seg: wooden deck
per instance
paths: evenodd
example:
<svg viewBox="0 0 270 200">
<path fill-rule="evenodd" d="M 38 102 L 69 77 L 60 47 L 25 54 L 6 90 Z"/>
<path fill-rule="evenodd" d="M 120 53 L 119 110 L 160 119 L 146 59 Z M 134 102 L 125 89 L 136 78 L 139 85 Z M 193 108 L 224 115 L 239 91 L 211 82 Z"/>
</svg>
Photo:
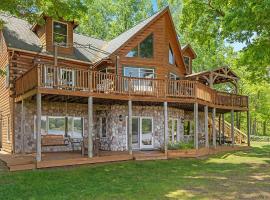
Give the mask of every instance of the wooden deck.
<svg viewBox="0 0 270 200">
<path fill-rule="evenodd" d="M 92 96 L 98 98 L 123 100 L 144 101 L 155 102 L 160 101 L 191 103 L 198 102 L 207 105 L 223 109 L 246 110 L 248 109 L 248 97 L 229 93 L 219 92 L 197 81 L 185 80 L 154 79 L 150 78 L 138 78 L 119 76 L 118 75 L 87 70 L 62 67 L 57 67 L 39 64 L 39 65 L 34 67 L 17 79 L 15 85 L 15 94 L 17 102 L 23 99 L 34 95 L 38 92 L 45 95 L 65 95 L 81 97 L 85 97 Z M 63 76 L 63 70 L 67 73 Z"/>
<path fill-rule="evenodd" d="M 35 158 L 35 154 L 29 154 L 25 155 L 17 154 L 13 154 L 13 155 L 2 152 L 0 152 L 0 158 L 6 165 L 10 171 L 17 171 L 38 169 L 58 167 L 62 167 L 71 166 L 93 164 L 115 162 L 133 160 L 143 161 L 144 160 L 162 160 L 176 158 L 185 158 L 189 157 L 193 158 L 210 155 L 222 152 L 226 152 L 251 149 L 247 146 L 237 146 L 233 147 L 229 146 L 220 146 L 215 149 L 211 148 L 207 149 L 206 148 L 202 148 L 198 150 L 193 149 L 187 150 L 169 150 L 167 154 L 160 151 L 134 151 L 132 156 L 127 153 L 129 152 L 118 152 L 104 151 L 100 153 L 100 156 L 89 158 L 86 156 L 82 156 L 80 152 L 68 152 L 42 153 L 42 161 L 37 163 L 36 164 Z"/>
</svg>

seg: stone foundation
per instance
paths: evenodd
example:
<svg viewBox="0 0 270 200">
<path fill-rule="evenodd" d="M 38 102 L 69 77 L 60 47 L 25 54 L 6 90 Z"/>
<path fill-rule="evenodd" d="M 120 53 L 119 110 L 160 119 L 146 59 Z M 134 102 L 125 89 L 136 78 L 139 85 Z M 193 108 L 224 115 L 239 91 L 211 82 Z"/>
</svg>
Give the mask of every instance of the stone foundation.
<svg viewBox="0 0 270 200">
<path fill-rule="evenodd" d="M 94 104 L 94 119 L 93 117 L 94 124 L 93 131 L 95 136 L 100 133 L 100 117 L 106 117 L 107 121 L 107 138 L 101 138 L 101 149 L 106 149 L 105 141 L 113 138 L 111 148 L 114 151 L 122 151 L 127 150 L 127 125 L 128 105 L 98 105 Z M 21 104 L 16 104 L 15 107 L 16 112 L 15 119 L 15 153 L 21 153 L 24 146 L 24 152 L 28 153 L 35 152 L 36 146 L 36 142 L 34 130 L 35 129 L 34 122 L 36 111 L 36 101 L 25 101 L 25 127 L 24 142 L 23 142 L 21 122 Z M 82 117 L 84 120 L 84 135 L 87 136 L 88 123 L 87 120 L 87 105 L 84 104 L 47 102 L 43 101 L 42 104 L 42 115 L 53 116 L 67 116 Z M 153 125 L 154 141 L 153 145 L 155 149 L 162 148 L 164 143 L 164 110 L 163 106 L 133 106 L 133 116 L 153 117 Z M 175 118 L 179 119 L 178 129 L 181 135 L 184 135 L 183 119 L 193 120 L 193 112 L 184 112 L 184 110 L 168 107 L 168 118 Z M 42 152 L 67 151 L 72 151 L 71 145 L 66 146 L 55 147 L 43 147 Z M 199 113 L 199 133 L 204 133 L 204 117 L 203 113 Z M 74 149 L 80 150 L 79 145 Z"/>
</svg>

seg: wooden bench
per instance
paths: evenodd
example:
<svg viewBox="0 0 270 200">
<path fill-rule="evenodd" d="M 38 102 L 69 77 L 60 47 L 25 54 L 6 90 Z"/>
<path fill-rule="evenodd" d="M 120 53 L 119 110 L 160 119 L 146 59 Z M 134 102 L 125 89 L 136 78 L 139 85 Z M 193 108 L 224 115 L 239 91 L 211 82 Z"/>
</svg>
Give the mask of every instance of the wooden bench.
<svg viewBox="0 0 270 200">
<path fill-rule="evenodd" d="M 41 139 L 41 142 L 42 146 L 67 146 L 69 143 L 69 139 L 65 137 L 62 135 L 43 135 Z"/>
</svg>

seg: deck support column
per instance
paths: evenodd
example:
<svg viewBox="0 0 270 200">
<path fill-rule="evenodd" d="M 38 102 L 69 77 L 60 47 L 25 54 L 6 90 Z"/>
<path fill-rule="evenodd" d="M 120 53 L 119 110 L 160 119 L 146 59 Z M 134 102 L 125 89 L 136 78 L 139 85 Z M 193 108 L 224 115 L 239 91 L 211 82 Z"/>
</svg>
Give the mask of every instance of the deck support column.
<svg viewBox="0 0 270 200">
<path fill-rule="evenodd" d="M 164 147 L 165 153 L 167 153 L 168 147 L 168 103 L 166 102 L 164 102 Z"/>
<path fill-rule="evenodd" d="M 37 114 L 36 125 L 37 129 L 36 136 L 36 161 L 39 162 L 40 162 L 42 158 L 41 151 L 41 114 L 42 110 L 41 105 L 42 104 L 41 101 L 41 94 L 39 93 L 38 92 L 36 96 L 37 106 Z"/>
<path fill-rule="evenodd" d="M 194 105 L 194 144 L 196 149 L 200 148 L 199 147 L 198 140 L 198 105 L 197 101 Z"/>
<path fill-rule="evenodd" d="M 224 112 L 221 117 L 222 117 L 222 143 L 225 144 L 225 121 Z"/>
<path fill-rule="evenodd" d="M 204 106 L 204 115 L 205 121 L 204 125 L 205 133 L 205 147 L 208 148 L 209 148 L 209 140 L 208 125 L 208 106 Z"/>
<path fill-rule="evenodd" d="M 177 133 L 176 138 L 177 142 L 180 142 L 182 139 L 182 137 L 180 129 L 181 120 L 178 118 L 177 121 L 177 125 L 176 123 L 177 129 Z"/>
<path fill-rule="evenodd" d="M 213 140 L 213 145 L 215 149 L 216 147 L 216 120 L 215 122 L 216 114 L 216 108 L 213 108 L 212 111 L 212 126 Z"/>
<path fill-rule="evenodd" d="M 130 155 L 132 155 L 132 102 L 130 99 L 128 102 L 128 139 L 127 137 L 128 143 L 128 150 Z"/>
<path fill-rule="evenodd" d="M 232 145 L 233 147 L 235 143 L 234 132 L 234 110 L 231 110 L 231 135 Z"/>
<path fill-rule="evenodd" d="M 93 97 L 88 97 L 88 157 L 91 158 L 93 157 Z"/>
</svg>

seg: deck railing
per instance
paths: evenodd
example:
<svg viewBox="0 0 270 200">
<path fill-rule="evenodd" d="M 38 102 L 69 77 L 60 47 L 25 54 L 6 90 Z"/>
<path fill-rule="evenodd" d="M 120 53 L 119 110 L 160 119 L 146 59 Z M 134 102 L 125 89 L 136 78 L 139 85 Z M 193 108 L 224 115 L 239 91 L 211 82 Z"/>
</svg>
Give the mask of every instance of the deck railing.
<svg viewBox="0 0 270 200">
<path fill-rule="evenodd" d="M 199 82 L 186 80 L 170 80 L 160 79 L 142 78 L 126 77 L 113 74 L 81 69 L 76 69 L 68 67 L 58 67 L 42 64 L 41 64 L 31 69 L 22 76 L 16 80 L 15 84 L 16 96 L 21 95 L 30 90 L 36 88 L 57 89 L 82 92 L 122 95 L 137 96 L 146 96 L 160 98 L 194 98 L 221 106 L 228 106 L 247 107 L 247 96 L 236 95 L 222 92 L 218 92 Z"/>
</svg>

